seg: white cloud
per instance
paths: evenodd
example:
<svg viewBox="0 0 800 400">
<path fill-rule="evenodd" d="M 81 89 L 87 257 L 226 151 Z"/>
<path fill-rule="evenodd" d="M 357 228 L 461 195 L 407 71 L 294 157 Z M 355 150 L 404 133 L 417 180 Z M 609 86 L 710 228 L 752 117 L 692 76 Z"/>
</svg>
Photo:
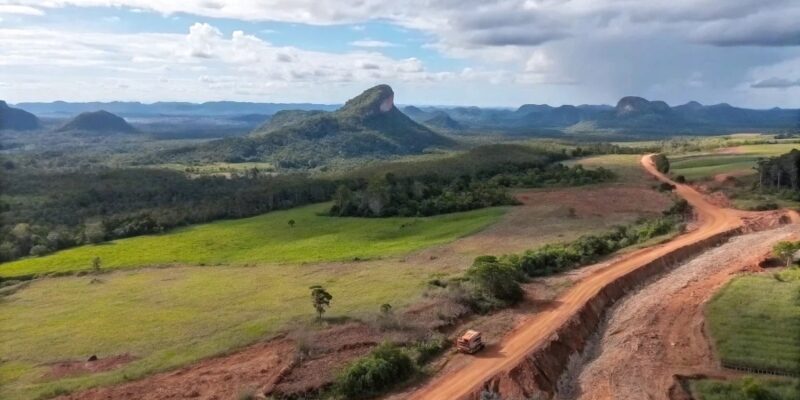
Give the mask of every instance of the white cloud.
<svg viewBox="0 0 800 400">
<path fill-rule="evenodd" d="M 393 43 L 384 41 L 374 40 L 368 39 L 359 40 L 355 41 L 349 43 L 350 45 L 355 47 L 370 48 L 377 48 L 396 47 L 397 45 Z"/>
<path fill-rule="evenodd" d="M 41 9 L 29 6 L 21 5 L 8 4 L 4 4 L 0 3 L 0 14 L 13 14 L 22 15 L 37 16 L 41 16 L 45 14 Z"/>
</svg>

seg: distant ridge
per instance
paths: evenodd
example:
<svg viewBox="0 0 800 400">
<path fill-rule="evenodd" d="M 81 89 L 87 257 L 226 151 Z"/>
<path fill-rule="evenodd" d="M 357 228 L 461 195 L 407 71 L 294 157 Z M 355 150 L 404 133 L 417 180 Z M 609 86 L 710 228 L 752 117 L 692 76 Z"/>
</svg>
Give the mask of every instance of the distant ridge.
<svg viewBox="0 0 800 400">
<path fill-rule="evenodd" d="M 41 125 L 39 119 L 33 114 L 23 110 L 11 107 L 4 101 L 0 100 L 0 130 L 17 130 L 21 131 L 38 129 Z"/>
<path fill-rule="evenodd" d="M 136 129 L 119 116 L 103 110 L 91 112 L 84 112 L 75 117 L 56 130 L 60 132 L 74 131 L 94 133 L 135 133 Z"/>
</svg>

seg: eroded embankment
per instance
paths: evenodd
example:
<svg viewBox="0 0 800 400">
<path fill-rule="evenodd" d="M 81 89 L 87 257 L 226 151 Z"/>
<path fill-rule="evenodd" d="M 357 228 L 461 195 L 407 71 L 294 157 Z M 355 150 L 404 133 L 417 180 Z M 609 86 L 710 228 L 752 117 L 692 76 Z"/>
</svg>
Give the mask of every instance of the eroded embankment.
<svg viewBox="0 0 800 400">
<path fill-rule="evenodd" d="M 575 315 L 559 327 L 548 342 L 538 347 L 514 367 L 491 378 L 470 396 L 478 400 L 482 391 L 489 390 L 498 393 L 505 399 L 552 398 L 556 392 L 559 379 L 567 369 L 570 358 L 582 352 L 604 317 L 605 311 L 615 302 L 644 282 L 667 271 L 672 267 L 712 247 L 719 245 L 741 231 L 741 228 L 733 228 L 694 243 L 680 247 L 623 275 L 603 287 L 583 304 Z"/>
</svg>

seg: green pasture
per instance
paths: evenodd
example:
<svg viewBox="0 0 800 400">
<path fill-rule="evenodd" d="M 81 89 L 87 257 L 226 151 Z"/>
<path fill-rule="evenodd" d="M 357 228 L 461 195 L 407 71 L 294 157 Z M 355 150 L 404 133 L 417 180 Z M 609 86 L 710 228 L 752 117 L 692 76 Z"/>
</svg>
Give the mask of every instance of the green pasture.
<svg viewBox="0 0 800 400">
<path fill-rule="evenodd" d="M 671 171 L 674 176 L 682 175 L 691 180 L 709 179 L 719 174 L 729 174 L 744 175 L 755 174 L 756 170 L 754 168 L 759 158 L 772 157 L 786 153 L 795 148 L 800 148 L 800 144 L 792 143 L 779 143 L 773 144 L 744 145 L 731 148 L 731 152 L 719 153 L 721 152 L 696 153 L 670 157 Z"/>
<path fill-rule="evenodd" d="M 795 271 L 781 273 L 779 280 L 772 276 L 745 276 L 734 279 L 713 297 L 707 307 L 707 321 L 720 358 L 726 362 L 758 369 L 774 369 L 800 373 L 800 280 Z"/>
<path fill-rule="evenodd" d="M 386 303 L 401 307 L 415 300 L 434 271 L 419 267 L 398 268 L 397 263 L 372 263 L 368 269 L 357 263 L 329 266 L 289 265 L 150 268 L 118 271 L 99 275 L 75 276 L 35 280 L 27 287 L 0 299 L 0 398 L 5 400 L 28 399 L 125 381 L 229 351 L 268 337 L 296 322 L 302 326 L 311 324 L 315 315 L 309 297 L 309 285 L 323 284 L 334 297 L 327 317 L 355 317 L 378 312 L 380 305 Z M 57 379 L 47 378 L 48 363 L 67 360 L 84 360 L 94 354 L 100 358 L 128 353 L 138 359 L 114 371 Z"/>
<path fill-rule="evenodd" d="M 177 229 L 164 234 L 142 236 L 68 249 L 43 257 L 24 259 L 0 265 L 0 277 L 8 278 L 58 272 L 72 272 L 90 269 L 93 258 L 100 257 L 103 269 L 134 268 L 144 266 L 189 264 L 193 265 L 299 263 L 376 258 L 395 255 L 450 241 L 479 230 L 498 220 L 505 213 L 506 208 L 493 208 L 422 218 L 351 218 L 329 217 L 322 214 L 329 208 L 329 204 L 319 204 L 282 211 L 277 211 L 249 218 L 216 222 Z M 295 222 L 294 226 L 288 225 L 291 219 Z"/>
</svg>

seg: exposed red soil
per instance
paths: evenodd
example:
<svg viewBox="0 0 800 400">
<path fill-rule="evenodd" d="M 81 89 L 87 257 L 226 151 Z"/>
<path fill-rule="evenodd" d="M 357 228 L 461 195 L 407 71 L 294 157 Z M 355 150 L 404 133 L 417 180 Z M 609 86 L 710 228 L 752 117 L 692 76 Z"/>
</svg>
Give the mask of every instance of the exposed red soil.
<svg viewBox="0 0 800 400">
<path fill-rule="evenodd" d="M 704 305 L 721 286 L 737 274 L 744 271 L 760 271 L 764 265 L 771 265 L 770 248 L 776 241 L 789 239 L 798 232 L 797 225 L 743 236 L 712 250 L 673 270 L 657 281 L 627 297 L 610 312 L 598 343 L 590 346 L 591 361 L 578 373 L 565 377 L 565 386 L 560 394 L 565 399 L 595 400 L 624 398 L 631 399 L 675 400 L 688 398 L 681 380 L 689 376 L 712 376 L 720 378 L 738 376 L 738 372 L 725 370 L 720 367 L 706 331 Z"/>
<path fill-rule="evenodd" d="M 109 371 L 118 368 L 137 359 L 128 353 L 104 358 L 98 358 L 94 360 L 74 361 L 65 361 L 48 364 L 49 369 L 44 378 L 48 380 L 93 373 Z"/>
<path fill-rule="evenodd" d="M 151 400 L 191 398 L 210 400 L 235 399 L 245 391 L 254 391 L 271 384 L 279 378 L 283 369 L 289 367 L 294 362 L 296 349 L 292 341 L 285 338 L 278 338 L 273 340 L 255 345 L 233 354 L 209 359 L 175 371 L 157 374 L 138 381 L 107 387 L 92 389 L 58 398 L 65 400 L 112 400 L 124 399 Z"/>
<path fill-rule="evenodd" d="M 632 186 L 597 186 L 588 187 L 560 188 L 556 190 L 527 191 L 516 196 L 524 205 L 532 205 L 553 204 L 565 209 L 573 209 L 576 216 L 603 216 L 618 213 L 660 212 L 669 206 L 671 202 L 669 198 L 649 188 Z"/>
</svg>

